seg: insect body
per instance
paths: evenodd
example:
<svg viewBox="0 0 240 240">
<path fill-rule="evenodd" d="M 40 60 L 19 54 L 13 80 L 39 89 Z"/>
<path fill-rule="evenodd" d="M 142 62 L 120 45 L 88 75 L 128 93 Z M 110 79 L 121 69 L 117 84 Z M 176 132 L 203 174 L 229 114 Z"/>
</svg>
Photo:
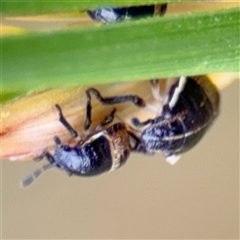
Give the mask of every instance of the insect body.
<svg viewBox="0 0 240 240">
<path fill-rule="evenodd" d="M 57 147 L 53 156 L 48 155 L 48 159 L 50 163 L 64 170 L 71 175 L 91 176 L 100 174 L 108 171 L 117 169 L 125 163 L 130 153 L 131 149 L 128 133 L 124 124 L 120 123 L 117 123 L 104 130 L 97 131 L 92 135 L 87 138 L 82 144 L 80 143 L 73 147 L 62 145 L 58 138 L 56 138 Z"/>
<path fill-rule="evenodd" d="M 95 10 L 88 10 L 87 12 L 92 19 L 97 21 L 101 21 L 105 23 L 117 22 L 125 20 L 126 18 L 135 19 L 140 18 L 157 15 L 161 15 L 161 16 L 165 14 L 167 8 L 167 4 L 157 4 L 155 5 L 135 6 L 129 7 L 115 8 L 105 7 L 103 8 L 99 8 Z"/>
<path fill-rule="evenodd" d="M 151 154 L 157 152 L 161 152 L 166 156 L 168 161 L 173 164 L 176 162 L 181 154 L 187 151 L 197 144 L 215 119 L 219 112 L 219 93 L 213 84 L 204 76 L 197 76 L 193 77 L 182 77 L 171 87 L 165 104 L 160 115 L 153 119 L 149 119 L 144 122 L 139 122 L 138 118 L 133 119 L 133 124 L 137 127 L 144 127 L 141 134 L 142 139 L 140 144 L 139 149 L 147 154 Z"/>
<path fill-rule="evenodd" d="M 62 145 L 59 137 L 55 136 L 54 140 L 56 144 L 56 149 L 53 155 L 47 152 L 42 156 L 47 158 L 49 164 L 45 165 L 40 169 L 37 170 L 22 181 L 21 186 L 27 186 L 33 182 L 42 172 L 54 166 L 65 171 L 70 175 L 87 176 L 93 176 L 109 171 L 115 170 L 124 164 L 129 156 L 130 152 L 135 148 L 139 140 L 134 134 L 128 130 L 124 123 L 118 122 L 105 129 L 101 129 L 90 134 L 83 140 L 79 141 L 75 146 L 71 147 L 67 145 Z M 92 88 L 86 91 L 87 97 L 87 110 L 85 126 L 85 130 L 89 129 L 91 122 L 91 101 L 90 92 L 94 93 L 100 101 L 105 102 L 111 102 L 113 98 L 102 98 L 98 91 Z M 59 120 L 71 134 L 73 138 L 78 137 L 78 134 L 70 125 L 63 115 L 60 106 L 56 105 L 56 107 L 59 113 Z M 113 110 L 99 125 L 101 127 L 112 122 L 114 120 L 114 116 L 116 109 Z M 144 103 L 141 99 L 137 98 L 138 101 L 134 101 L 135 97 L 131 95 L 127 97 L 133 101 L 136 105 L 140 106 Z M 115 96 L 114 101 L 119 103 L 123 101 L 122 97 L 116 98 Z"/>
<path fill-rule="evenodd" d="M 158 80 L 153 80 L 151 81 L 153 93 L 157 101 L 163 102 L 162 111 L 153 119 L 147 119 L 146 121 L 142 122 L 135 118 L 132 121 L 133 125 L 141 130 L 140 133 L 140 140 L 134 150 L 146 154 L 152 154 L 157 152 L 161 152 L 166 156 L 169 163 L 174 164 L 179 158 L 181 154 L 189 150 L 199 142 L 218 114 L 219 110 L 219 94 L 216 88 L 206 76 L 195 76 L 193 77 L 182 77 L 178 79 L 176 83 L 171 86 L 166 98 L 162 99 L 159 95 L 159 91 Z M 130 97 L 126 95 L 124 96 L 117 96 L 116 99 L 121 98 L 126 101 L 133 101 Z M 107 102 L 104 104 L 115 104 L 116 100 L 115 101 Z M 136 95 L 134 101 L 137 102 L 137 97 Z"/>
</svg>

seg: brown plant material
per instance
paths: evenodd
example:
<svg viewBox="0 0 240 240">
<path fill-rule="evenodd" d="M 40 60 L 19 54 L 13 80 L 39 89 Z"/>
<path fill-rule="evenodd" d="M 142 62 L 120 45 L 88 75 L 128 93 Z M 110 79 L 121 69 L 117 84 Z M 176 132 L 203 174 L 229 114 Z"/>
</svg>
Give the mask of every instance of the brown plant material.
<svg viewBox="0 0 240 240">
<path fill-rule="evenodd" d="M 46 90 L 32 94 L 2 107 L 1 112 L 1 118 L 2 126 L 0 134 L 1 150 L 1 159 L 18 160 L 29 160 L 40 157 L 45 150 L 53 151 L 55 147 L 53 136 L 59 136 L 63 143 L 70 144 L 73 140 L 67 131 L 59 121 L 58 113 L 55 107 L 55 103 L 61 106 L 63 113 L 66 118 L 77 131 L 82 139 L 86 134 L 83 128 L 85 119 L 86 109 L 86 97 L 85 93 L 86 87 L 71 87 L 67 88 Z M 124 83 L 108 85 L 102 85 L 97 87 L 104 96 L 112 96 L 122 94 L 138 94 L 143 97 L 150 91 L 150 87 L 147 82 L 137 82 L 135 83 Z M 93 122 L 89 131 L 91 132 L 112 110 L 114 106 L 102 106 L 93 95 L 92 99 L 93 113 L 92 118 Z M 119 117 L 124 118 L 130 113 L 139 110 L 135 105 L 126 103 L 117 105 L 117 112 Z"/>
</svg>

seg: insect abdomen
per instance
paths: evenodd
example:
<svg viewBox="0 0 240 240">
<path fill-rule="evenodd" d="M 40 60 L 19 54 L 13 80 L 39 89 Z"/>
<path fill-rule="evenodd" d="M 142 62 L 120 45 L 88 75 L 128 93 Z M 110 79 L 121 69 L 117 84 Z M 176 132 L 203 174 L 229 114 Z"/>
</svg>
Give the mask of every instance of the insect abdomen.
<svg viewBox="0 0 240 240">
<path fill-rule="evenodd" d="M 217 90 L 211 82 L 203 76 L 199 77 L 188 77 L 185 86 L 171 110 L 168 105 L 164 106 L 162 114 L 163 116 L 163 120 L 147 128 L 143 131 L 142 136 L 147 152 L 162 151 L 165 156 L 178 155 L 192 148 L 196 144 L 198 143 L 217 115 L 219 111 L 219 95 Z M 169 95 L 170 101 L 177 86 L 173 85 L 170 90 Z"/>
<path fill-rule="evenodd" d="M 110 145 L 108 139 L 104 136 L 100 136 L 100 137 L 96 139 L 92 142 L 83 147 L 83 149 L 85 153 L 89 159 L 90 163 L 90 167 L 89 170 L 86 175 L 91 176 L 100 174 L 110 170 L 112 165 L 112 159 Z"/>
<path fill-rule="evenodd" d="M 54 157 L 56 163 L 59 167 L 64 169 L 70 174 L 80 175 L 85 176 L 89 176 L 96 175 L 102 173 L 111 169 L 112 161 L 109 143 L 105 136 L 101 136 L 81 147 L 75 147 L 71 148 L 67 146 L 63 146 L 57 147 Z"/>
</svg>

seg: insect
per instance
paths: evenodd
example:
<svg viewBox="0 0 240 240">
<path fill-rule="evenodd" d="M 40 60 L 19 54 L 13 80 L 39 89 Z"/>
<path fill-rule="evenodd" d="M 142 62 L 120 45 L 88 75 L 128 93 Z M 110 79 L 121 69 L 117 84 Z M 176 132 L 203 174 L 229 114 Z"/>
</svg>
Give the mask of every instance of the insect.
<svg viewBox="0 0 240 240">
<path fill-rule="evenodd" d="M 172 164 L 176 163 L 181 154 L 189 150 L 198 143 L 219 113 L 219 105 L 220 99 L 219 94 L 216 88 L 206 76 L 194 76 L 192 77 L 180 77 L 173 85 L 169 87 L 169 91 L 165 98 L 162 98 L 159 94 L 159 87 L 157 79 L 151 81 L 152 91 L 155 98 L 162 103 L 162 108 L 155 118 L 141 122 L 136 118 L 132 118 L 132 123 L 136 128 L 141 129 L 140 140 L 134 150 L 146 154 L 153 154 L 157 152 L 163 153 L 169 163 Z M 127 101 L 133 101 L 127 96 L 123 96 L 121 97 Z M 112 103 L 108 101 L 108 104 L 114 104 L 114 100 Z"/>
<path fill-rule="evenodd" d="M 114 116 L 116 109 L 114 108 L 112 112 L 100 123 L 98 127 L 99 129 L 87 135 L 85 139 L 78 141 L 76 145 L 72 147 L 66 145 L 62 145 L 60 138 L 57 136 L 53 137 L 56 144 L 56 148 L 54 156 L 47 152 L 43 154 L 42 158 L 46 157 L 49 163 L 38 169 L 24 179 L 20 184 L 24 187 L 30 184 L 44 171 L 54 167 L 64 170 L 70 175 L 87 176 L 93 176 L 109 171 L 116 170 L 124 164 L 128 158 L 131 151 L 137 146 L 138 138 L 134 133 L 127 129 L 127 126 L 121 122 L 116 123 L 105 129 L 101 128 L 114 120 Z M 87 107 L 85 125 L 85 130 L 89 129 L 91 122 L 91 113 L 92 109 L 91 104 L 91 93 L 95 94 L 98 99 L 103 103 L 119 103 L 127 101 L 127 100 L 132 102 L 139 107 L 144 106 L 144 101 L 136 96 L 130 95 L 125 98 L 120 97 L 108 98 L 102 98 L 98 91 L 93 88 L 91 88 L 86 91 L 87 101 Z M 56 104 L 56 108 L 59 114 L 59 120 L 65 128 L 66 128 L 73 138 L 78 138 L 78 133 L 72 127 L 65 118 L 59 105 Z"/>
<path fill-rule="evenodd" d="M 152 16 L 157 15 L 163 16 L 165 13 L 167 9 L 167 4 L 157 4 L 155 5 L 136 6 L 128 7 L 114 8 L 106 7 L 100 8 L 93 10 L 88 10 L 87 12 L 90 17 L 94 20 L 99 21 L 101 21 L 105 23 L 118 22 L 125 20 L 127 18 L 131 19 L 135 19 Z"/>
<path fill-rule="evenodd" d="M 218 91 L 208 78 L 204 76 L 196 76 L 192 77 L 180 77 L 176 83 L 171 86 L 166 100 L 163 100 L 164 104 L 161 113 L 156 118 L 147 120 L 143 122 L 141 122 L 136 118 L 132 120 L 135 127 L 145 127 L 141 134 L 141 143 L 140 150 L 147 154 L 152 154 L 156 152 L 162 152 L 170 164 L 175 164 L 179 159 L 181 154 L 189 150 L 198 143 L 216 118 L 219 112 L 219 107 L 220 97 Z M 153 80 L 152 83 L 153 92 L 156 91 L 156 84 L 158 80 Z"/>
</svg>

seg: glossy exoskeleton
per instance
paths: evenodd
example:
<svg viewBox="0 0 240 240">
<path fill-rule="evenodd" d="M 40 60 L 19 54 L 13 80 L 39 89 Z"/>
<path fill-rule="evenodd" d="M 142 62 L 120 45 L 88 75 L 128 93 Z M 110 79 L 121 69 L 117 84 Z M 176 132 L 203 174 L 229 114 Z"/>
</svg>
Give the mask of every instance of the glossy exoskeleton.
<svg viewBox="0 0 240 240">
<path fill-rule="evenodd" d="M 161 101 L 163 104 L 161 112 L 153 119 L 147 119 L 146 121 L 142 122 L 135 118 L 132 121 L 133 125 L 139 129 L 141 129 L 140 140 L 134 150 L 146 154 L 153 154 L 157 152 L 163 153 L 166 157 L 169 163 L 174 164 L 179 158 L 181 154 L 191 149 L 195 145 L 196 145 L 211 125 L 213 121 L 219 113 L 219 102 L 220 100 L 218 91 L 216 88 L 206 76 L 195 76 L 191 77 L 180 77 L 170 88 L 166 98 L 164 100 L 159 94 L 159 87 L 157 79 L 150 81 L 152 85 L 153 94 L 157 101 Z M 121 98 L 127 101 L 131 101 L 126 94 Z M 115 104 L 110 102 L 106 104 Z"/>
<path fill-rule="evenodd" d="M 117 22 L 125 20 L 127 18 L 131 19 L 135 19 L 154 16 L 154 15 L 158 15 L 163 16 L 165 13 L 167 8 L 167 4 L 158 4 L 154 5 L 137 6 L 125 7 L 116 8 L 106 7 L 100 8 L 93 10 L 88 10 L 87 12 L 90 17 L 94 20 L 99 21 L 101 21 L 105 23 Z"/>
<path fill-rule="evenodd" d="M 46 157 L 50 164 L 44 165 L 41 169 L 37 169 L 34 173 L 30 175 L 21 182 L 21 186 L 27 186 L 33 182 L 42 172 L 52 167 L 56 167 L 66 171 L 69 175 L 88 176 L 94 176 L 108 171 L 112 171 L 117 169 L 125 163 L 130 153 L 138 144 L 139 139 L 134 133 L 127 129 L 126 125 L 122 122 L 118 122 L 105 129 L 96 130 L 88 135 L 85 139 L 78 142 L 75 146 L 71 147 L 67 145 L 62 145 L 59 137 L 55 136 L 54 140 L 56 144 L 56 149 L 53 155 L 47 152 L 41 157 Z M 108 104 L 109 102 L 114 103 L 120 103 L 127 100 L 132 102 L 139 107 L 144 106 L 143 100 L 135 96 L 130 95 L 123 99 L 121 97 L 107 98 L 103 98 L 97 90 L 93 88 L 86 90 L 87 100 L 87 108 L 85 126 L 85 130 L 89 129 L 91 122 L 91 99 L 90 95 L 91 91 L 102 103 Z M 73 138 L 78 137 L 78 133 L 72 127 L 65 118 L 59 105 L 55 105 L 59 113 L 59 120 L 70 133 Z M 115 108 L 100 124 L 98 127 L 102 128 L 103 126 L 112 122 L 114 118 Z"/>
<path fill-rule="evenodd" d="M 144 127 L 141 133 L 141 142 L 139 148 L 139 150 L 147 154 L 152 154 L 156 152 L 162 152 L 167 157 L 167 161 L 173 165 L 179 158 L 181 154 L 189 150 L 198 143 L 210 126 L 218 114 L 219 112 L 219 105 L 220 99 L 218 91 L 216 88 L 206 76 L 195 76 L 191 77 L 182 77 L 174 84 L 170 88 L 166 103 L 164 104 L 160 115 L 153 119 L 149 119 L 141 123 L 137 118 L 133 119 L 133 124 L 137 127 Z M 153 80 L 152 83 L 153 89 L 158 80 Z"/>
</svg>

